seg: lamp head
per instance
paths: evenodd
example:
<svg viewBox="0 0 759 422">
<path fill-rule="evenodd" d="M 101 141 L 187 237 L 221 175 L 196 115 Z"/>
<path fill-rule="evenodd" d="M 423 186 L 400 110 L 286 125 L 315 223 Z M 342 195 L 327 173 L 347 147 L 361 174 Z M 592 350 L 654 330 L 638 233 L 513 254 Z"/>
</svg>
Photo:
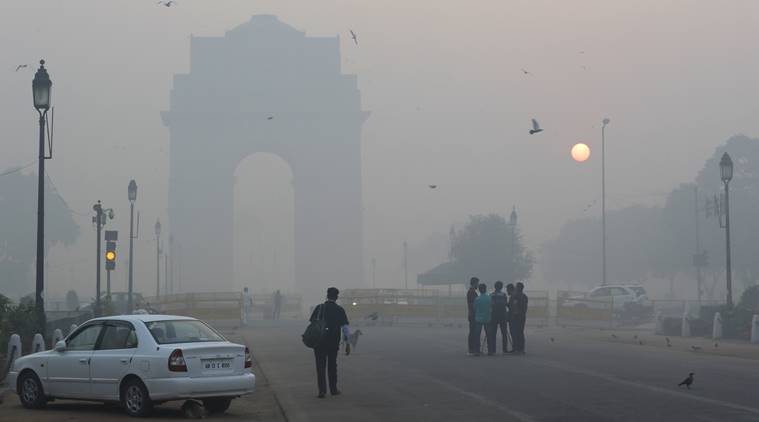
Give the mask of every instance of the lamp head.
<svg viewBox="0 0 759 422">
<path fill-rule="evenodd" d="M 137 198 L 137 186 L 135 181 L 131 180 L 129 183 L 128 188 L 128 198 L 130 202 L 135 202 Z"/>
<path fill-rule="evenodd" d="M 721 180 L 725 183 L 729 183 L 733 176 L 733 162 L 731 158 L 727 152 L 725 152 L 722 157 L 719 164 L 720 168 Z"/>
</svg>

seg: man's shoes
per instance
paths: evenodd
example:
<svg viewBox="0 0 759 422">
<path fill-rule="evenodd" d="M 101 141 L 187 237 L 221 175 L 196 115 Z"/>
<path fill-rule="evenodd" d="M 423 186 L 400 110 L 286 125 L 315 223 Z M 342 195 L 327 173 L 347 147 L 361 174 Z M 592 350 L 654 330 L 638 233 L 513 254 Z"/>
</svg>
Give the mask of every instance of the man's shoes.
<svg viewBox="0 0 759 422">
<path fill-rule="evenodd" d="M 331 392 L 331 395 L 334 396 L 341 395 L 341 391 L 340 390 L 336 390 L 333 392 Z"/>
<path fill-rule="evenodd" d="M 320 392 L 317 397 L 317 398 L 321 399 L 325 398 L 325 393 L 322 393 Z"/>
</svg>

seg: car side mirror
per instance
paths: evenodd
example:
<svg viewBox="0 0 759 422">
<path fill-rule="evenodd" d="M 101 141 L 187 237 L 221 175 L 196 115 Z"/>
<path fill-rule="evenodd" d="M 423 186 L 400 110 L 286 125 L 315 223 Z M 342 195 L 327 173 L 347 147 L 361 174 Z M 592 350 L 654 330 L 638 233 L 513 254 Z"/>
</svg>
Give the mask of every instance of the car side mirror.
<svg viewBox="0 0 759 422">
<path fill-rule="evenodd" d="M 57 352 L 64 352 L 66 349 L 66 343 L 64 340 L 60 340 L 62 341 L 59 341 L 55 344 L 54 349 Z"/>
</svg>

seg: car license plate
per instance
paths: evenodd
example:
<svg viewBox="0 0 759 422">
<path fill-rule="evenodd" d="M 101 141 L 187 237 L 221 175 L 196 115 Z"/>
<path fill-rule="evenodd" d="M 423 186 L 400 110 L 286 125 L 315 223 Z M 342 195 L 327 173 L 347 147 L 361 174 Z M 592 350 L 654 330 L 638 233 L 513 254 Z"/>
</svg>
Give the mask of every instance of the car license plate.
<svg viewBox="0 0 759 422">
<path fill-rule="evenodd" d="M 231 359 L 210 359 L 206 360 L 202 360 L 202 363 L 205 370 L 219 370 L 230 369 L 232 364 Z"/>
</svg>

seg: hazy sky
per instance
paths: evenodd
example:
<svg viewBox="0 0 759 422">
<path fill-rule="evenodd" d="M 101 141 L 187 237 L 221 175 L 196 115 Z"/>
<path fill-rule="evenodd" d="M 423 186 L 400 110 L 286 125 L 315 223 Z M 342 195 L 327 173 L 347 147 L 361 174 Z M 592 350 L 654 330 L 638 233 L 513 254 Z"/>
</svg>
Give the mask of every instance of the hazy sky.
<svg viewBox="0 0 759 422">
<path fill-rule="evenodd" d="M 562 222 L 582 216 L 584 208 L 600 195 L 599 122 L 608 115 L 607 159 L 609 207 L 659 203 L 672 186 L 691 179 L 717 145 L 735 133 L 758 135 L 755 83 L 759 70 L 754 41 L 759 37 L 759 3 L 752 1 L 495 1 L 221 0 L 182 0 L 173 8 L 158 7 L 153 0 L 1 0 L 0 5 L 0 168 L 29 163 L 36 158 L 36 113 L 31 106 L 31 81 L 37 59 L 46 58 L 52 79 L 56 121 L 54 159 L 47 163 L 52 179 L 73 209 L 82 228 L 81 240 L 68 251 L 54 250 L 50 259 L 60 269 L 60 280 L 91 289 L 94 241 L 90 222 L 91 206 L 99 198 L 122 217 L 112 225 L 124 233 L 128 226 L 126 185 L 133 176 L 140 186 L 138 204 L 142 217 L 138 289 L 149 291 L 153 275 L 152 225 L 158 215 L 165 221 L 167 178 L 168 130 L 161 124 L 159 112 L 166 109 L 173 75 L 189 71 L 189 36 L 219 36 L 257 14 L 272 14 L 310 36 L 341 36 L 343 72 L 357 74 L 364 108 L 372 113 L 363 130 L 365 261 L 376 255 L 378 279 L 400 280 L 401 244 L 405 237 L 412 251 L 432 235 L 446 237 L 450 223 L 464 221 L 469 213 L 507 212 L 516 203 L 525 236 L 533 248 L 556 235 Z M 569 159 L 569 147 L 580 140 L 594 149 L 590 161 L 580 165 Z M 528 136 L 530 117 L 540 120 L 546 132 Z M 422 271 L 425 264 L 411 258 L 412 273 Z M 359 35 L 359 47 L 348 38 L 349 28 Z M 29 69 L 13 72 L 20 63 L 30 64 Z M 440 187 L 433 191 L 425 187 L 432 182 Z M 48 294 L 60 293 L 52 283 Z"/>
</svg>

